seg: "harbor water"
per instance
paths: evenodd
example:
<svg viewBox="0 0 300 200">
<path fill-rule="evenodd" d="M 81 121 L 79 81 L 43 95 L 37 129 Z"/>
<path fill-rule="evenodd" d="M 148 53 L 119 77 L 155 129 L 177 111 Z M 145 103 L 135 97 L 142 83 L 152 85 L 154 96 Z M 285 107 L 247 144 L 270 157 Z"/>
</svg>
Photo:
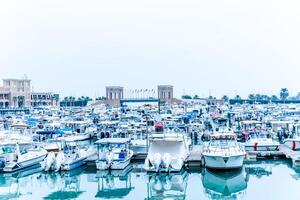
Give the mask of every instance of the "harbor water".
<svg viewBox="0 0 300 200">
<path fill-rule="evenodd" d="M 185 199 L 189 200 L 204 199 L 279 199 L 300 199 L 300 171 L 291 167 L 291 163 L 285 160 L 263 160 L 243 165 L 243 169 L 236 171 L 211 171 L 203 168 L 189 169 L 184 169 L 180 173 L 168 174 L 156 174 L 146 173 L 143 168 L 143 163 L 133 163 L 124 170 L 110 171 L 98 171 L 90 167 L 84 167 L 67 172 L 42 172 L 41 168 L 34 167 L 25 170 L 7 174 L 5 173 L 0 175 L 0 199 L 65 199 L 137 199 Z"/>
</svg>

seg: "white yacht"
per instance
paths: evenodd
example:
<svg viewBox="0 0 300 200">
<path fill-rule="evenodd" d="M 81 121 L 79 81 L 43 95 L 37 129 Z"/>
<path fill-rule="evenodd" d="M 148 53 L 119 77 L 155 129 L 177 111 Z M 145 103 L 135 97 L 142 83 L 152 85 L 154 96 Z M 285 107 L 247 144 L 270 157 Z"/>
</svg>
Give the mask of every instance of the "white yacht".
<svg viewBox="0 0 300 200">
<path fill-rule="evenodd" d="M 203 152 L 202 155 L 204 159 L 205 165 L 207 168 L 220 169 L 230 169 L 241 168 L 243 165 L 244 158 L 246 154 L 244 149 L 237 141 L 237 136 L 233 133 L 215 133 L 211 135 L 210 141 L 206 147 L 205 147 Z"/>
<path fill-rule="evenodd" d="M 5 157 L 5 162 L 3 170 L 5 172 L 12 172 L 29 167 L 35 165 L 39 164 L 44 160 L 47 155 L 47 151 L 40 147 L 41 146 L 34 145 L 34 147 L 28 148 L 23 148 L 20 152 L 20 148 L 18 143 L 15 144 L 15 148 L 14 150 L 10 149 L 11 150 L 5 149 L 8 151 Z"/>
<path fill-rule="evenodd" d="M 129 165 L 132 157 L 133 155 L 133 151 L 129 150 L 129 146 L 130 140 L 127 138 L 104 138 L 95 142 L 96 145 L 97 143 L 98 149 L 98 158 L 96 161 L 96 167 L 98 170 L 119 169 L 117 170 L 123 169 Z"/>
<path fill-rule="evenodd" d="M 264 131 L 260 131 L 254 130 L 248 133 L 249 137 L 245 144 L 245 150 L 248 151 L 275 151 L 279 150 L 280 143 L 276 141 L 273 140 L 271 135 Z"/>
<path fill-rule="evenodd" d="M 173 172 L 180 171 L 183 166 L 185 161 L 190 154 L 189 147 L 190 144 L 187 136 L 183 133 L 177 132 L 178 133 L 172 132 L 163 132 L 163 127 L 157 125 L 156 130 L 161 131 L 149 135 L 149 147 L 148 154 L 145 160 L 145 167 L 146 171 L 151 172 L 159 172 L 157 171 L 166 172 Z"/>
</svg>

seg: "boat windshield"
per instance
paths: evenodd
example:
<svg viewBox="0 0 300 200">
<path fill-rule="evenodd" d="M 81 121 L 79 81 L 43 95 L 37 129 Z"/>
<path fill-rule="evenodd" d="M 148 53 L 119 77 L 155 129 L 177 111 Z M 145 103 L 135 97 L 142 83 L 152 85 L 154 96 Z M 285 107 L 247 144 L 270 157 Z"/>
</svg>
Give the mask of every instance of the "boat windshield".
<svg viewBox="0 0 300 200">
<path fill-rule="evenodd" d="M 218 136 L 212 136 L 210 146 L 235 146 L 236 144 L 236 137 L 233 135 L 220 135 Z"/>
</svg>

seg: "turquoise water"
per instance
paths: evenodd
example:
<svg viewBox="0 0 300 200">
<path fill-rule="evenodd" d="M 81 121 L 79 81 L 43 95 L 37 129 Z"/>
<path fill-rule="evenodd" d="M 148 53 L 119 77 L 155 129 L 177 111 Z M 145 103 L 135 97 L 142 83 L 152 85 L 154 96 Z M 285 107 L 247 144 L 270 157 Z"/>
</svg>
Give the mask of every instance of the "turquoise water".
<svg viewBox="0 0 300 200">
<path fill-rule="evenodd" d="M 142 164 L 133 164 L 128 168 L 122 171 L 100 172 L 86 167 L 69 172 L 54 173 L 46 173 L 35 167 L 26 171 L 10 174 L 0 174 L 0 199 L 86 199 L 132 199 L 136 200 L 143 199 L 229 199 L 290 199 L 300 199 L 300 172 L 292 168 L 288 162 L 280 160 L 273 160 L 271 161 L 261 161 L 250 164 L 246 164 L 242 170 L 227 172 L 219 172 L 202 169 L 185 170 L 177 174 L 148 174 L 144 172 Z"/>
</svg>

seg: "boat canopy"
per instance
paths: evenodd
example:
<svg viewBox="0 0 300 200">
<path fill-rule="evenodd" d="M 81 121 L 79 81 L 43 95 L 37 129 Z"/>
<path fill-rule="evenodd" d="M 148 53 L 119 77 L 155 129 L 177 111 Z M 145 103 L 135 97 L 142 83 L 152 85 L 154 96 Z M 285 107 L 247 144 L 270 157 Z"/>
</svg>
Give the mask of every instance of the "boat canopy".
<svg viewBox="0 0 300 200">
<path fill-rule="evenodd" d="M 234 134 L 213 134 L 211 137 L 212 140 L 236 140 L 236 137 L 238 137 Z"/>
<path fill-rule="evenodd" d="M 130 141 L 130 139 L 128 138 L 104 138 L 102 139 L 101 139 L 95 142 L 95 144 L 122 144 L 129 143 Z"/>
<path fill-rule="evenodd" d="M 37 133 L 35 134 L 42 134 L 46 135 L 51 134 L 64 134 L 64 132 L 60 130 L 54 130 L 56 131 L 52 130 L 40 130 L 35 132 Z"/>
</svg>

